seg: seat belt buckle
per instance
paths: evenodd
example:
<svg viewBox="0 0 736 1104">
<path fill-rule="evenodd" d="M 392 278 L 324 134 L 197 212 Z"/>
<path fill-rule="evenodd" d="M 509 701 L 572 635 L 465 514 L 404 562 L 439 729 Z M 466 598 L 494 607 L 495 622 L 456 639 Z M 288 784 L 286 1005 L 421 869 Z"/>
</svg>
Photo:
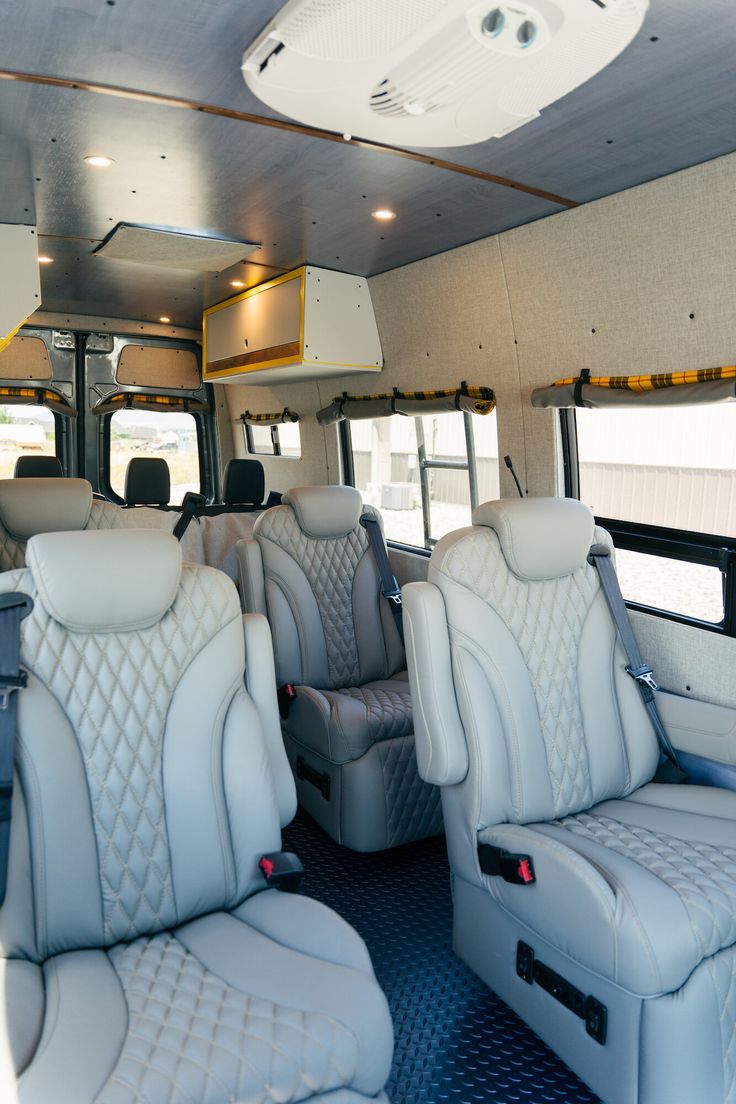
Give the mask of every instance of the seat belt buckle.
<svg viewBox="0 0 736 1104">
<path fill-rule="evenodd" d="M 492 876 L 499 876 L 508 883 L 519 885 L 530 885 L 536 882 L 533 860 L 531 856 L 527 854 L 509 852 L 503 849 L 488 844 L 480 843 L 478 847 L 478 855 L 480 868 L 483 873 Z"/>
<path fill-rule="evenodd" d="M 391 601 L 398 607 L 402 607 L 402 601 L 401 592 L 399 588 L 394 591 L 388 592 L 384 592 L 384 597 Z"/>
<path fill-rule="evenodd" d="M 259 861 L 258 866 L 269 888 L 275 888 L 287 892 L 295 893 L 299 891 L 304 873 L 303 865 L 296 854 L 288 852 L 273 852 L 262 856 Z"/>
<path fill-rule="evenodd" d="M 21 669 L 17 675 L 0 675 L 0 711 L 5 711 L 9 706 L 11 695 L 15 692 L 26 687 L 28 680 L 28 676 L 26 671 Z"/>
<path fill-rule="evenodd" d="M 506 853 L 501 858 L 501 876 L 504 881 L 512 884 L 527 885 L 535 883 L 536 879 L 531 856 L 522 854 Z"/>
<path fill-rule="evenodd" d="M 287 720 L 291 705 L 296 698 L 297 694 L 295 686 L 291 683 L 287 683 L 277 689 L 277 699 L 279 712 L 283 720 Z"/>
<path fill-rule="evenodd" d="M 660 688 L 653 677 L 653 671 L 651 667 L 645 665 L 639 668 L 632 668 L 630 665 L 625 668 L 626 672 L 636 681 L 647 686 L 650 690 L 655 691 Z"/>
</svg>

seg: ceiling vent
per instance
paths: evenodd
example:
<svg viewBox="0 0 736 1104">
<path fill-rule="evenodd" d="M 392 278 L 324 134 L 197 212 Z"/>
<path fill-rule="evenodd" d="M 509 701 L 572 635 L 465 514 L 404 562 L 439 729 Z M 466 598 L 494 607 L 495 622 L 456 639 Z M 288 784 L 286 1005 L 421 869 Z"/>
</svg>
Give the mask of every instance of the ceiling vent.
<svg viewBox="0 0 736 1104">
<path fill-rule="evenodd" d="M 120 223 L 111 232 L 96 250 L 95 254 L 110 259 L 197 272 L 220 272 L 241 261 L 260 248 L 259 244 L 217 238 L 170 230 Z"/>
<path fill-rule="evenodd" d="M 649 0 L 520 0 L 516 2 L 441 0 L 290 0 L 243 55 L 243 75 L 248 86 L 264 103 L 286 115 L 313 126 L 395 145 L 442 147 L 471 144 L 506 134 L 539 115 L 541 110 L 593 77 L 622 52 L 640 30 Z"/>
</svg>

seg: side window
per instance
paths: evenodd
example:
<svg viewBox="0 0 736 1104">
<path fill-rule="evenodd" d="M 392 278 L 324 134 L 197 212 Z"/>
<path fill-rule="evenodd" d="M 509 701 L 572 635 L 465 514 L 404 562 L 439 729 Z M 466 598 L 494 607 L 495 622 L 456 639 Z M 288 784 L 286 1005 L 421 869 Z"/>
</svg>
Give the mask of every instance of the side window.
<svg viewBox="0 0 736 1104">
<path fill-rule="evenodd" d="M 43 406 L 33 405 L 0 404 L 0 478 L 11 478 L 14 473 L 15 463 L 19 456 L 32 455 L 56 455 L 56 423 L 54 414 Z"/>
<path fill-rule="evenodd" d="M 132 458 L 139 456 L 161 457 L 168 463 L 171 479 L 170 505 L 179 505 L 185 493 L 191 491 L 199 494 L 201 487 L 200 460 L 196 419 L 188 413 L 150 411 L 130 409 L 117 411 L 110 416 L 108 470 L 110 486 L 115 493 L 123 498 L 127 465 Z"/>
<path fill-rule="evenodd" d="M 472 505 L 499 495 L 498 449 L 495 411 L 483 417 L 460 412 L 423 415 L 419 417 L 395 416 L 349 422 L 355 486 L 362 492 L 364 501 L 377 507 L 382 513 L 387 538 L 397 542 L 429 549 L 446 533 L 470 524 Z"/>
<path fill-rule="evenodd" d="M 243 424 L 246 449 L 249 453 L 254 455 L 285 456 L 297 459 L 301 457 L 300 431 L 298 422 L 288 421 L 273 425 Z"/>
<path fill-rule="evenodd" d="M 578 409 L 576 415 L 580 497 L 612 531 L 617 545 L 617 565 L 623 593 L 629 602 L 717 626 L 724 626 L 725 571 L 736 540 L 736 455 L 733 444 L 736 427 L 736 410 L 730 403 L 686 407 L 607 410 Z"/>
</svg>

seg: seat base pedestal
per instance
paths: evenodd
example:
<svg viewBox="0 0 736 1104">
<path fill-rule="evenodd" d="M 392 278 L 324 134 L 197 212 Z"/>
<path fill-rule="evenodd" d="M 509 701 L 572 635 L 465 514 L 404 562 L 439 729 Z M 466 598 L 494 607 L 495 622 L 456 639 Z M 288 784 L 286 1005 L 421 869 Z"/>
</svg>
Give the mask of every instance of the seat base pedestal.
<svg viewBox="0 0 736 1104">
<path fill-rule="evenodd" d="M 335 841 L 355 851 L 366 852 L 380 851 L 439 834 L 443 826 L 439 789 L 421 781 L 417 771 L 413 736 L 385 740 L 375 744 L 359 759 L 341 764 L 331 762 L 285 733 L 285 745 L 295 775 L 299 803 Z"/>
</svg>

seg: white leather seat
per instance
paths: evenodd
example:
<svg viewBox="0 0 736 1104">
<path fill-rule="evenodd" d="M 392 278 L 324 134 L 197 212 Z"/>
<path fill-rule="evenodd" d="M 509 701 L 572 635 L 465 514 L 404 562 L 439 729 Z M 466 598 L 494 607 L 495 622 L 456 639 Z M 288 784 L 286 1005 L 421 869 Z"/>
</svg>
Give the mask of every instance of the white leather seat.
<svg viewBox="0 0 736 1104">
<path fill-rule="evenodd" d="M 268 614 L 272 629 L 279 685 L 292 684 L 297 690 L 285 723 L 285 742 L 296 777 L 299 801 L 337 841 L 360 852 L 380 850 L 439 833 L 442 825 L 438 790 L 422 782 L 417 773 L 410 692 L 403 648 L 387 602 L 381 597 L 379 572 L 359 517 L 373 508 L 363 507 L 360 494 L 350 486 L 292 488 L 283 498 L 283 504 L 263 513 L 255 524 L 254 539 L 237 545 L 241 568 L 241 589 L 246 609 Z"/>
<path fill-rule="evenodd" d="M 30 677 L 18 704 L 18 743 L 7 897 L 0 911 L 0 1099 L 5 1104 L 203 1104 L 383 1101 L 393 1037 L 389 1014 L 362 940 L 337 915 L 312 900 L 266 888 L 257 865 L 260 855 L 280 848 L 280 828 L 295 812 L 294 787 L 280 736 L 268 626 L 262 617 L 242 618 L 235 587 L 217 570 L 181 563 L 181 548 L 169 533 L 131 531 L 56 533 L 33 537 L 28 544 L 28 569 L 0 575 L 0 590 L 30 593 L 35 608 L 22 625 L 21 660 Z M 242 685 L 246 650 L 248 691 Z"/>
<path fill-rule="evenodd" d="M 35 535 L 50 532 L 135 528 L 173 530 L 180 516 L 179 512 L 165 511 L 150 507 L 123 508 L 114 503 L 94 498 L 91 485 L 86 479 L 46 478 L 0 480 L 0 572 L 25 566 L 25 550 L 28 540 Z M 201 532 L 198 526 L 190 525 L 181 540 L 183 557 L 190 562 L 204 563 L 204 551 Z"/>
<path fill-rule="evenodd" d="M 473 526 L 441 539 L 431 557 L 428 583 L 409 584 L 404 591 L 409 670 L 414 693 L 419 768 L 424 778 L 441 786 L 454 889 L 454 940 L 457 953 L 537 1031 L 608 1104 L 732 1104 L 736 1099 L 736 792 L 651 783 L 658 764 L 658 745 L 620 644 L 594 568 L 586 560 L 592 543 L 611 543 L 584 505 L 572 500 L 540 499 L 483 504 L 473 514 Z M 532 860 L 536 882 L 517 884 L 480 870 L 479 844 Z M 587 1023 L 546 990 L 551 986 L 575 1005 L 577 998 L 564 983 L 578 991 L 578 1012 L 602 1019 L 596 1001 L 607 1010 L 606 1042 L 595 1039 L 596 1023 Z"/>
</svg>

